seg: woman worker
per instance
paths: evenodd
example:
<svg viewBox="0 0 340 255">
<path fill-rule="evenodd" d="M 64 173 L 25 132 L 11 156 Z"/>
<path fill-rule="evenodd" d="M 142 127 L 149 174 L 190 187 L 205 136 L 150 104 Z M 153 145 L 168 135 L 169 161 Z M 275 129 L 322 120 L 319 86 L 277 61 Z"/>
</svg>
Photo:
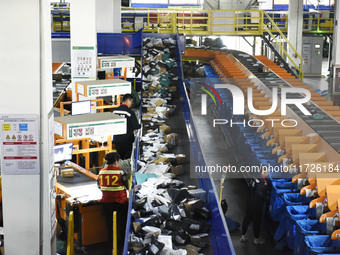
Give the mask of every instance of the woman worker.
<svg viewBox="0 0 340 255">
<path fill-rule="evenodd" d="M 265 204 L 268 187 L 268 183 L 266 179 L 268 173 L 264 173 L 266 174 L 261 174 L 259 178 L 255 178 L 249 179 L 249 187 L 247 201 L 246 210 L 246 214 L 243 221 L 242 226 L 242 235 L 240 241 L 243 242 L 247 241 L 247 237 L 246 234 L 249 226 L 252 221 L 253 223 L 253 230 L 254 236 L 253 243 L 256 245 L 260 245 L 265 243 L 265 241 L 260 235 L 260 229 L 263 209 Z"/>
<path fill-rule="evenodd" d="M 127 217 L 128 205 L 127 194 L 126 190 L 128 187 L 127 174 L 123 170 L 118 167 L 120 157 L 118 153 L 113 152 L 106 154 L 105 159 L 107 163 L 106 167 L 100 170 L 98 178 L 98 182 L 102 193 L 102 197 L 100 201 L 103 205 L 103 211 L 106 218 L 108 229 L 108 235 L 111 246 L 113 243 L 113 212 L 116 211 L 117 213 L 117 238 L 118 254 L 122 254 L 124 245 L 125 229 Z"/>
</svg>

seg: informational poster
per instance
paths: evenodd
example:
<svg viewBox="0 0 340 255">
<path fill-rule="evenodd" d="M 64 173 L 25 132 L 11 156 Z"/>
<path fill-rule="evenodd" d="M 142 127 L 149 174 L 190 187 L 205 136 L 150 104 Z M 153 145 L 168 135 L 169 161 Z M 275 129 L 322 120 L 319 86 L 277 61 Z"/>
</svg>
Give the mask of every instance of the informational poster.
<svg viewBox="0 0 340 255">
<path fill-rule="evenodd" d="M 0 115 L 0 120 L 1 130 L 0 134 L 1 148 L 1 164 L 2 174 L 9 175 L 34 175 L 40 173 L 39 156 L 40 152 L 39 149 L 39 121 L 38 115 Z"/>
<path fill-rule="evenodd" d="M 87 47 L 81 46 L 73 46 L 72 49 L 72 71 L 73 79 L 95 79 L 96 77 L 96 55 L 95 48 L 91 46 Z"/>
</svg>

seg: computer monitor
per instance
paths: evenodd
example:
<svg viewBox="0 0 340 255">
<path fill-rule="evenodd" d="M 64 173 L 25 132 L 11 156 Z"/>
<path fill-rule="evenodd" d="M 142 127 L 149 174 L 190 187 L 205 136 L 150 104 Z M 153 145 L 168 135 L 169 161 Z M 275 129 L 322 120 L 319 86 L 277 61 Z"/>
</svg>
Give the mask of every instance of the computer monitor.
<svg viewBox="0 0 340 255">
<path fill-rule="evenodd" d="M 76 115 L 87 114 L 91 113 L 91 100 L 85 100 L 87 101 L 72 102 L 72 115 Z"/>
<path fill-rule="evenodd" d="M 54 162 L 62 162 L 67 160 L 71 160 L 72 158 L 73 147 L 73 143 L 64 143 L 66 144 L 55 145 L 54 148 Z"/>
</svg>

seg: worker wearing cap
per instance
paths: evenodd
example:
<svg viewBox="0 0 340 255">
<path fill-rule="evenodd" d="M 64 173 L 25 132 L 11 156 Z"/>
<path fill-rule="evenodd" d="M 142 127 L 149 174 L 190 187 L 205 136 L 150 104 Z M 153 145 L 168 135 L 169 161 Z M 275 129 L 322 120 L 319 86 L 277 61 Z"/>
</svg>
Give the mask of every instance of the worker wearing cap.
<svg viewBox="0 0 340 255">
<path fill-rule="evenodd" d="M 135 137 L 134 136 L 134 130 L 140 129 L 142 127 L 141 126 L 138 121 L 134 112 L 130 109 L 132 105 L 134 100 L 134 96 L 131 94 L 125 94 L 123 97 L 121 105 L 113 110 L 113 113 L 122 117 L 126 118 L 127 122 L 127 130 L 126 134 L 119 135 L 115 135 L 113 139 L 114 144 L 115 142 L 116 149 L 120 156 L 122 160 L 127 159 L 131 157 L 132 149 L 132 145 L 134 141 Z"/>
<path fill-rule="evenodd" d="M 116 211 L 117 213 L 117 238 L 118 250 L 120 254 L 123 250 L 124 244 L 125 228 L 127 217 L 128 205 L 127 194 L 126 190 L 128 187 L 127 174 L 123 170 L 118 167 L 120 157 L 118 153 L 113 152 L 106 154 L 105 158 L 107 165 L 106 167 L 100 170 L 98 177 L 98 183 L 100 188 L 102 192 L 102 197 L 99 202 L 103 203 L 103 210 L 106 220 L 108 228 L 108 232 L 109 240 L 112 246 L 113 240 L 113 212 Z"/>
</svg>

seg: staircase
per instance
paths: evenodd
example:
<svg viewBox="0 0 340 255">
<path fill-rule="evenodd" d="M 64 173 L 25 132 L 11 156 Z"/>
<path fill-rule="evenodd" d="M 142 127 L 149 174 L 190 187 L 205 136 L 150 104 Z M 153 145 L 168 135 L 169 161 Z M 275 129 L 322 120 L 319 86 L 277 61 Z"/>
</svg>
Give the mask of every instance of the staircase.
<svg viewBox="0 0 340 255">
<path fill-rule="evenodd" d="M 273 52 L 278 59 L 284 66 L 289 73 L 293 74 L 301 80 L 303 79 L 304 73 L 304 60 L 294 47 L 282 32 L 267 12 L 263 11 L 263 18 L 268 21 L 263 23 L 263 33 L 262 37 L 264 41 Z"/>
</svg>

